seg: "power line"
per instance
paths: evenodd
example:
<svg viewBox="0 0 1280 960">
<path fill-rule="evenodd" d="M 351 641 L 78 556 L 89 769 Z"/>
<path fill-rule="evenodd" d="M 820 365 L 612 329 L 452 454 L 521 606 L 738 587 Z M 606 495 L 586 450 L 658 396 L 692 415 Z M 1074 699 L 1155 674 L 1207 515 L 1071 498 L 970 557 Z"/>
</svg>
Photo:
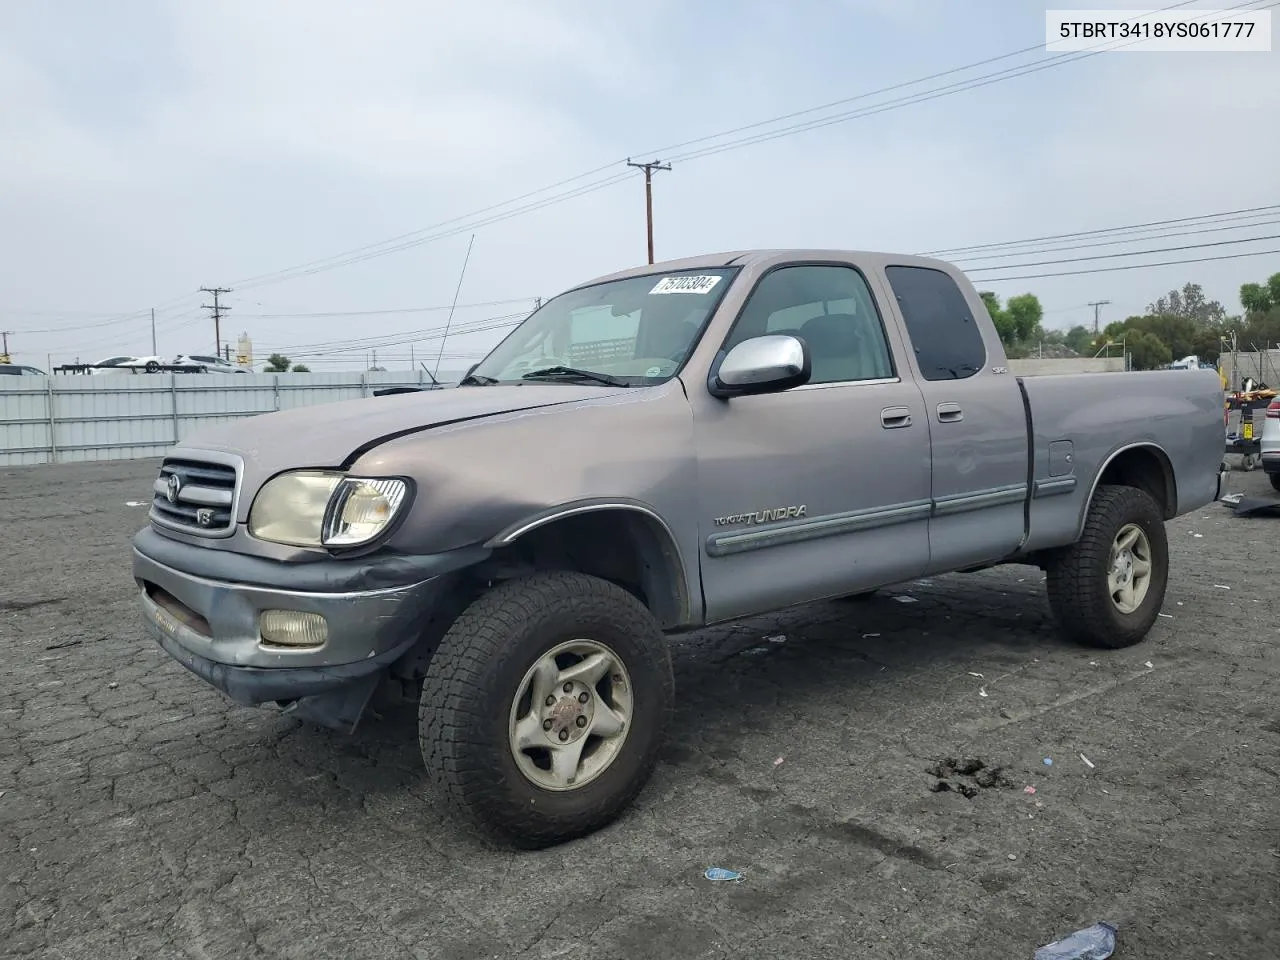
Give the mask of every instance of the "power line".
<svg viewBox="0 0 1280 960">
<path fill-rule="evenodd" d="M 1201 215 L 1175 218 L 1128 225 L 1037 237 L 1021 240 L 1007 241 L 921 252 L 916 255 L 928 257 L 944 257 L 956 254 L 1015 246 L 1020 246 L 1060 240 L 1071 240 L 1111 233 L 1136 231 L 1145 228 L 1155 228 L 1198 221 L 1217 221 L 1229 218 L 1250 218 L 1280 211 L 1280 203 Z"/>
<path fill-rule="evenodd" d="M 1053 265 L 1100 260 L 1108 260 L 1125 257 L 1150 255 L 1154 254 L 1249 243 L 1270 240 L 1280 239 L 1280 234 L 1165 247 L 1133 251 L 1123 251 L 1106 254 L 1000 265 L 996 267 L 973 266 L 964 269 L 977 272 L 994 269 L 1017 269 L 1029 267 Z"/>
<path fill-rule="evenodd" d="M 628 158 L 627 166 L 640 169 L 644 171 L 648 264 L 654 264 L 654 241 L 652 191 L 652 174 L 656 171 L 670 171 L 672 168 L 670 164 L 664 164 L 657 160 L 644 163 L 635 163 Z"/>
<path fill-rule="evenodd" d="M 1109 300 L 1103 300 L 1091 302 L 1088 305 L 1094 308 L 1094 331 L 1095 337 L 1099 332 L 1099 328 L 1100 308 L 1105 305 L 1108 305 L 1112 302 Z"/>
<path fill-rule="evenodd" d="M 202 308 L 211 310 L 215 328 L 215 355 L 220 357 L 222 353 L 222 345 L 220 335 L 220 323 L 223 313 L 228 311 L 232 308 L 224 306 L 220 303 L 219 295 L 232 292 L 231 288 L 211 288 L 201 287 L 200 290 L 211 294 L 214 301 L 213 305 L 201 304 Z"/>
<path fill-rule="evenodd" d="M 387 255 L 499 222 L 620 183 L 625 176 L 611 176 L 477 222 L 468 222 L 450 230 L 440 229 L 543 193 L 556 187 L 577 181 L 611 168 L 610 164 L 507 201 L 489 206 L 478 211 L 373 244 L 369 244 L 327 257 L 240 281 L 239 286 L 246 287 L 278 282 Z M 1097 55 L 1105 50 L 1089 48 L 1089 50 L 1058 55 L 1040 63 L 1001 71 L 880 105 L 866 111 L 857 111 L 796 125 L 763 136 L 748 138 L 673 157 L 672 162 L 698 158 L 830 124 L 859 118 L 956 93 Z M 1041 48 L 1037 45 L 886 88 L 891 90 L 914 85 Z M 747 127 L 763 126 L 803 113 L 827 109 L 829 104 L 757 122 Z M 1162 12 L 1187 5 L 1194 0 L 1183 0 L 1152 12 Z M 725 131 L 685 143 L 694 143 L 725 136 L 734 131 Z M 843 103 L 878 94 L 870 92 L 832 102 Z M 1128 45 L 1107 42 L 1094 45 L 1099 48 L 1114 49 Z M 1257 0 L 1247 1 L 1223 12 L 1250 6 Z M 1136 20 L 1149 15 L 1145 13 L 1129 20 Z"/>
<path fill-rule="evenodd" d="M 1280 254 L 1280 249 L 1228 254 L 1206 257 L 1183 259 L 1144 264 L 1131 264 L 1113 267 L 1097 267 L 1080 270 L 1024 275 L 981 278 L 981 283 L 986 284 L 1006 281 L 1080 275 L 1107 272 L 1117 272 L 1138 269 L 1144 269 L 1172 265 L 1212 262 L 1259 256 Z"/>
<path fill-rule="evenodd" d="M 317 260 L 248 278 L 238 284 L 247 287 L 283 281 L 379 257 L 509 219 L 612 186 L 627 178 L 626 174 L 610 176 L 477 222 L 469 223 L 452 230 L 441 229 L 588 178 L 612 168 L 614 164 L 610 163 L 496 204 L 414 231 Z M 758 137 L 745 138 L 674 158 L 681 161 L 699 158 L 764 141 L 919 103 L 1097 55 L 1105 50 L 1090 48 L 1085 51 L 1059 55 L 1039 63 L 1008 69 L 875 106 L 867 111 L 855 111 L 796 125 Z M 1042 44 L 1034 45 L 912 80 L 701 137 L 674 146 L 684 146 L 705 142 L 891 91 L 916 85 L 1040 49 Z M 1252 6 L 1257 0 L 1247 1 L 1222 11 L 1209 11 L 1205 13 L 1228 12 Z M 1183 0 L 1152 12 L 1161 12 L 1188 5 L 1193 0 Z M 1116 49 L 1129 44 L 1099 43 L 1094 47 Z M 1257 9 L 1267 9 L 1280 4 L 1270 3 Z M 1137 20 L 1149 15 L 1145 13 L 1128 20 Z"/>
<path fill-rule="evenodd" d="M 521 297 L 515 298 L 448 305 L 422 306 L 359 310 L 316 312 L 240 314 L 243 319 L 308 319 L 387 315 L 410 313 L 441 312 L 453 309 L 465 309 L 506 305 L 537 301 L 537 297 Z"/>
</svg>

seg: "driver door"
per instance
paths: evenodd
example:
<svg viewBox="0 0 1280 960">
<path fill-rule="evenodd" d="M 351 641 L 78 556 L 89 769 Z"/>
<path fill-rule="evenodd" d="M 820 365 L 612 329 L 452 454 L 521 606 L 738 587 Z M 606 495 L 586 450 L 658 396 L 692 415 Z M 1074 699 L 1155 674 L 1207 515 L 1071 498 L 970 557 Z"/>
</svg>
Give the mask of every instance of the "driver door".
<svg viewBox="0 0 1280 960">
<path fill-rule="evenodd" d="M 703 390 L 690 389 L 694 409 L 702 551 L 701 568 L 707 620 L 713 622 L 862 590 L 921 576 L 929 561 L 930 439 L 923 397 L 913 378 L 897 373 L 908 369 L 899 332 L 887 325 L 863 274 L 850 263 L 785 264 L 765 274 L 750 295 L 724 345 L 725 350 L 750 337 L 771 333 L 797 334 L 810 348 L 813 371 L 809 383 L 786 391 L 718 400 Z"/>
</svg>

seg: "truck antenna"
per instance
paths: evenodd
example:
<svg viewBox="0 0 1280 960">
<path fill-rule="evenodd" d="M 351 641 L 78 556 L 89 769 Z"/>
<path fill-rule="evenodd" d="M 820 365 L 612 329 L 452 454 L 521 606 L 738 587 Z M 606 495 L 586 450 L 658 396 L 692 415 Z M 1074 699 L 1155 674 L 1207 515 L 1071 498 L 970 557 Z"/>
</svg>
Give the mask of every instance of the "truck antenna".
<svg viewBox="0 0 1280 960">
<path fill-rule="evenodd" d="M 454 297 L 446 323 L 444 332 L 442 336 L 434 371 L 432 375 L 434 380 L 441 361 L 446 340 L 449 334 L 452 318 L 455 310 L 476 234 L 472 234 L 468 246 L 460 274 Z"/>
</svg>

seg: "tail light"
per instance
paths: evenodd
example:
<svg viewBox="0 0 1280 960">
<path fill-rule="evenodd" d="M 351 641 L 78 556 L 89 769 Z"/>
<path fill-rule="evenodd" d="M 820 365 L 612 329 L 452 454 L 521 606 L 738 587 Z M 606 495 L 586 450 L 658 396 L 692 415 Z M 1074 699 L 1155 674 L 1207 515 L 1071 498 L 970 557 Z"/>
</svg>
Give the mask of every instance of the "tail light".
<svg viewBox="0 0 1280 960">
<path fill-rule="evenodd" d="M 1265 415 L 1267 419 L 1276 419 L 1280 420 L 1280 398 L 1271 401 L 1266 410 Z"/>
</svg>

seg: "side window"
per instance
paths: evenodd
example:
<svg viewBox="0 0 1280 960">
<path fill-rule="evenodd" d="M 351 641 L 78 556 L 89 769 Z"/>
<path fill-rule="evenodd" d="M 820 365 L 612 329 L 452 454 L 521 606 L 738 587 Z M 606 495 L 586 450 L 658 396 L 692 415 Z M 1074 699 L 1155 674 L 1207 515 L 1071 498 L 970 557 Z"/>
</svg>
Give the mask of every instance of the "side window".
<svg viewBox="0 0 1280 960">
<path fill-rule="evenodd" d="M 968 378 L 981 370 L 987 358 L 981 332 L 963 294 L 953 279 L 942 271 L 923 267 L 891 266 L 886 268 L 886 274 L 905 321 L 923 378 L 930 381 Z"/>
<path fill-rule="evenodd" d="M 884 328 L 865 278 L 853 267 L 830 265 L 807 265 L 780 268 L 767 274 L 754 288 L 725 345 L 726 350 L 751 337 L 772 333 L 784 333 L 799 336 L 808 344 L 812 358 L 811 384 L 832 383 L 891 378 L 896 375 Z"/>
</svg>

